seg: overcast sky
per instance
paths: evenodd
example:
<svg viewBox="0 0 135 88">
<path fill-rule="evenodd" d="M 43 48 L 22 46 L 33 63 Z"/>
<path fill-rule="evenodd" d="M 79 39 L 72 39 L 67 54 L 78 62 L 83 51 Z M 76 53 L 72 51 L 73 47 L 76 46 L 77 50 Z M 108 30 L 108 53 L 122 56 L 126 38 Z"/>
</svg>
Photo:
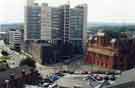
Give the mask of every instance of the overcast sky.
<svg viewBox="0 0 135 88">
<path fill-rule="evenodd" d="M 88 5 L 88 21 L 91 22 L 124 22 L 122 23 L 128 22 L 135 23 L 135 0 L 70 0 L 70 2 L 73 6 L 74 5 L 81 3 L 87 3 Z M 26 2 L 25 0 L 0 0 L 0 23 L 15 22 L 23 22 L 24 14 L 24 6 Z M 48 3 L 50 4 L 48 5 L 57 5 L 62 4 L 66 2 L 66 0 L 37 0 L 40 1 L 44 1 Z"/>
</svg>

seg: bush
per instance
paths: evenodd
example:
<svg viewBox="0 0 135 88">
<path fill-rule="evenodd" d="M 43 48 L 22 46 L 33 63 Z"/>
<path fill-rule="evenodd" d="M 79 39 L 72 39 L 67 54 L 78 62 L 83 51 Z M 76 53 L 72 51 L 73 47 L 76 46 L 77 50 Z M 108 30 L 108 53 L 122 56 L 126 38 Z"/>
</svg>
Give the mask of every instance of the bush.
<svg viewBox="0 0 135 88">
<path fill-rule="evenodd" d="M 0 61 L 0 72 L 3 71 L 7 70 L 8 69 L 9 69 L 8 63 L 5 61 Z"/>
<path fill-rule="evenodd" d="M 26 65 L 32 67 L 36 68 L 34 67 L 36 67 L 34 59 L 33 61 L 32 58 L 29 57 L 21 61 L 20 66 L 22 66 Z"/>
</svg>

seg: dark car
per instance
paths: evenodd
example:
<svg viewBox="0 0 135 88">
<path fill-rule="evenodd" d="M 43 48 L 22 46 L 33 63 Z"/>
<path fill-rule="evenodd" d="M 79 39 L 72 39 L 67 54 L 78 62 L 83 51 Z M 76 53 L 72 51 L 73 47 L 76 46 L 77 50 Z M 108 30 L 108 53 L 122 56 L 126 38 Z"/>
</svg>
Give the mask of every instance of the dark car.
<svg viewBox="0 0 135 88">
<path fill-rule="evenodd" d="M 54 82 L 55 81 L 59 79 L 60 77 L 61 76 L 53 75 L 49 77 L 50 80 Z"/>
<path fill-rule="evenodd" d="M 89 72 L 88 71 L 85 71 L 81 72 L 81 74 L 89 74 Z"/>
<path fill-rule="evenodd" d="M 61 72 L 57 72 L 59 73 L 55 73 L 55 75 L 62 77 L 65 75 Z"/>
<path fill-rule="evenodd" d="M 103 77 L 97 75 L 96 77 L 95 75 L 95 79 L 99 81 L 102 81 L 103 79 Z"/>
</svg>

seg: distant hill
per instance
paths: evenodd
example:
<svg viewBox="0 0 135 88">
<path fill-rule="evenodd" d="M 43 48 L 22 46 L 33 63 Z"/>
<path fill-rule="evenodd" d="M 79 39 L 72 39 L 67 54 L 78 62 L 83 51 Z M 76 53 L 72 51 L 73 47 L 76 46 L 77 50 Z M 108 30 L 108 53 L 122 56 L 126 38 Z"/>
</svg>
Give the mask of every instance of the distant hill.
<svg viewBox="0 0 135 88">
<path fill-rule="evenodd" d="M 114 23 L 88 23 L 87 30 L 88 31 L 96 31 L 94 32 L 105 30 L 111 30 L 116 32 L 120 32 L 131 31 L 135 31 L 135 24 L 128 24 Z"/>
<path fill-rule="evenodd" d="M 12 29 L 19 30 L 25 29 L 24 28 L 24 24 L 22 23 L 9 23 L 5 24 L 1 24 L 0 27 L 0 31 L 2 32 L 6 32 Z"/>
</svg>

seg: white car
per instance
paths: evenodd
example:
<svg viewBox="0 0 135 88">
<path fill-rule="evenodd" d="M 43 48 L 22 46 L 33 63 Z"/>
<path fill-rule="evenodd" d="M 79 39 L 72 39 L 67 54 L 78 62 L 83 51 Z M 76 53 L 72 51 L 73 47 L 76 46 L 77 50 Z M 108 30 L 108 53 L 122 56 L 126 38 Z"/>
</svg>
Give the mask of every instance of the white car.
<svg viewBox="0 0 135 88">
<path fill-rule="evenodd" d="M 57 88 L 57 84 L 55 83 L 54 82 L 51 86 L 50 84 L 48 88 Z"/>
<path fill-rule="evenodd" d="M 51 84 L 49 83 L 43 83 L 42 87 L 43 85 L 43 87 L 47 87 Z"/>
</svg>

